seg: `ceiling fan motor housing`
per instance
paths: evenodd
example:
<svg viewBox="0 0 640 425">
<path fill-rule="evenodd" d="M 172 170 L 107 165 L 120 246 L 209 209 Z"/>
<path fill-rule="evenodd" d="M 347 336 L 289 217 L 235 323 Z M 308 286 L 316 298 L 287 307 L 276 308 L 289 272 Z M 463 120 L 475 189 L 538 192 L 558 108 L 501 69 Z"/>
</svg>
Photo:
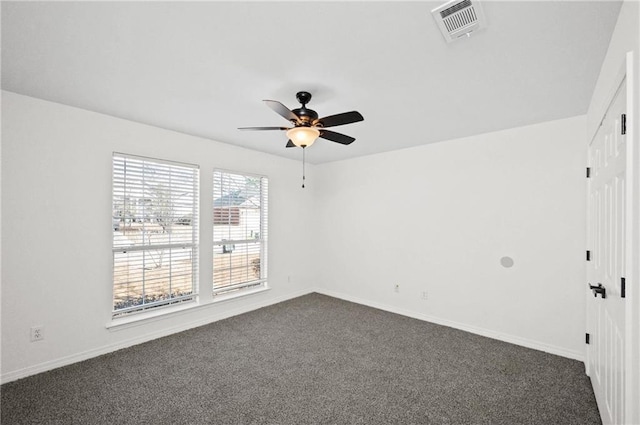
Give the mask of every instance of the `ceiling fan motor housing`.
<svg viewBox="0 0 640 425">
<path fill-rule="evenodd" d="M 316 111 L 306 108 L 306 104 L 311 100 L 312 95 L 308 92 L 304 91 L 301 91 L 296 94 L 296 98 L 298 102 L 302 104 L 302 107 L 291 111 L 298 116 L 303 123 L 293 123 L 295 124 L 308 125 L 312 125 L 313 121 L 317 120 L 319 116 Z"/>
<path fill-rule="evenodd" d="M 307 108 L 303 106 L 302 108 L 294 109 L 292 112 L 297 115 L 300 119 L 302 125 L 311 125 L 314 121 L 318 119 L 318 113 L 313 110 Z M 295 121 L 294 124 L 298 124 Z"/>
</svg>

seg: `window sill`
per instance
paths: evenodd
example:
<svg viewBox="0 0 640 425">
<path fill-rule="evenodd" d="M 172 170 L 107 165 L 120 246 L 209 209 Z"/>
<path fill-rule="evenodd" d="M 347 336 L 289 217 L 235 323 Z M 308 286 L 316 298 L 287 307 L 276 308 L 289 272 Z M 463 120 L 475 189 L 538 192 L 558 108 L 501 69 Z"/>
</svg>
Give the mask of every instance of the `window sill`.
<svg viewBox="0 0 640 425">
<path fill-rule="evenodd" d="M 242 290 L 226 294 L 214 295 L 211 304 L 213 304 L 231 300 L 249 295 L 263 292 L 269 290 L 269 286 L 265 282 L 264 286 L 261 286 L 254 289 L 250 289 Z"/>
<path fill-rule="evenodd" d="M 186 303 L 182 305 L 163 307 L 153 310 L 113 319 L 105 325 L 111 331 L 116 331 L 133 327 L 161 320 L 172 316 L 176 316 L 208 307 L 212 305 L 250 295 L 267 291 L 271 288 L 264 286 L 258 288 L 225 295 L 215 295 L 213 300 L 203 303 L 199 303 L 195 301 Z"/>
</svg>

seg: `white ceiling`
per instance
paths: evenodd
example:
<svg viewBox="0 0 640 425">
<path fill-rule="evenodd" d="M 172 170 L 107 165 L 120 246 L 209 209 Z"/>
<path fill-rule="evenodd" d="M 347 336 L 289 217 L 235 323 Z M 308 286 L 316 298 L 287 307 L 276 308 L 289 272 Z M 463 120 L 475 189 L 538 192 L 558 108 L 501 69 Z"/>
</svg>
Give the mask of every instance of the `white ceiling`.
<svg viewBox="0 0 640 425">
<path fill-rule="evenodd" d="M 322 163 L 573 116 L 586 113 L 591 96 L 620 7 L 620 1 L 482 2 L 488 27 L 472 37 L 446 44 L 429 11 L 443 2 L 2 2 L 2 89 L 291 158 L 300 159 L 300 149 L 285 149 L 287 138 L 282 132 L 240 132 L 238 126 L 286 126 L 288 122 L 261 103 L 261 99 L 276 99 L 292 109 L 298 107 L 294 93 L 305 89 L 314 95 L 308 106 L 323 116 L 358 109 L 365 121 L 333 129 L 358 139 L 348 147 L 320 139 L 307 153 L 308 162 Z"/>
</svg>

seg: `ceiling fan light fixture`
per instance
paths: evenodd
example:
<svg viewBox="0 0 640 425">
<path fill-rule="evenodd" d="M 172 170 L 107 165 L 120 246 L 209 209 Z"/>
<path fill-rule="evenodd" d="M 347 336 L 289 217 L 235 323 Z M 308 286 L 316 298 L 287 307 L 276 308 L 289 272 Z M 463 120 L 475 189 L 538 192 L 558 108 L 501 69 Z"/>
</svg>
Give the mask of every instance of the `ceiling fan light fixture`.
<svg viewBox="0 0 640 425">
<path fill-rule="evenodd" d="M 319 130 L 313 127 L 295 127 L 290 129 L 286 132 L 287 136 L 296 146 L 301 147 L 308 147 L 312 145 L 319 136 L 320 134 Z"/>
</svg>

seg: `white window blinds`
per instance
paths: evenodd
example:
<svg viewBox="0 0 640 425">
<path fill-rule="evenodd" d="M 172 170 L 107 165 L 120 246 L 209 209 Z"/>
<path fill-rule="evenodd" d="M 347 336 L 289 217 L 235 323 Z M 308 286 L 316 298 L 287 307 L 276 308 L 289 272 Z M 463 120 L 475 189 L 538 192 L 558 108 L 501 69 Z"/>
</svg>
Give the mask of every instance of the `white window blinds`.
<svg viewBox="0 0 640 425">
<path fill-rule="evenodd" d="M 194 299 L 196 295 L 197 281 L 199 168 L 195 165 L 184 164 L 113 153 L 113 315 L 116 316 Z"/>
<path fill-rule="evenodd" d="M 266 286 L 267 276 L 267 215 L 268 181 L 267 177 L 234 173 L 214 170 L 213 193 L 213 288 L 214 294 L 224 293 L 262 286 Z"/>
</svg>

